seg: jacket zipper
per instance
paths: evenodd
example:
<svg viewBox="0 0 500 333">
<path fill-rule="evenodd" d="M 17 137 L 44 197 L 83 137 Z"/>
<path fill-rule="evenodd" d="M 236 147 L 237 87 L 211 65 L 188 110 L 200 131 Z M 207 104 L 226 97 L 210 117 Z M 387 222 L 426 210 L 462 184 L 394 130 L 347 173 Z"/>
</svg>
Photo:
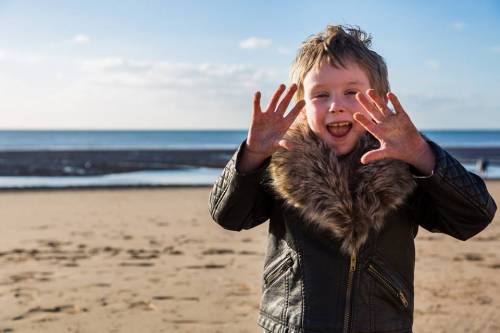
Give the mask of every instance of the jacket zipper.
<svg viewBox="0 0 500 333">
<path fill-rule="evenodd" d="M 395 287 L 376 269 L 374 265 L 370 263 L 368 266 L 368 270 L 388 291 L 395 297 L 400 301 L 404 308 L 408 308 L 408 301 L 404 293 L 399 289 Z"/>
<path fill-rule="evenodd" d="M 285 261 L 276 267 L 270 272 L 267 275 L 265 279 L 265 284 L 268 285 L 272 284 L 278 276 L 282 273 L 292 265 L 292 260 L 289 256 Z"/>
<path fill-rule="evenodd" d="M 356 269 L 356 263 L 357 257 L 356 253 L 353 253 L 350 259 L 350 265 L 348 279 L 347 284 L 346 301 L 345 306 L 344 329 L 344 333 L 348 333 L 350 331 L 350 327 L 351 305 L 351 295 L 353 280 L 354 273 Z"/>
</svg>

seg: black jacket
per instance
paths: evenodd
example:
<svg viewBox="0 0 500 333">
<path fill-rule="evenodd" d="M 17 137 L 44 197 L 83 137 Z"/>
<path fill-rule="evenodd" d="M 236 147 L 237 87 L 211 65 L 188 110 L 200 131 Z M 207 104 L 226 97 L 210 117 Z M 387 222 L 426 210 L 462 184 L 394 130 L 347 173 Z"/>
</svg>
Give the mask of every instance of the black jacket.
<svg viewBox="0 0 500 333">
<path fill-rule="evenodd" d="M 384 214 L 384 223 L 379 230 L 370 230 L 366 241 L 353 254 L 342 251 L 343 238 L 333 237 L 313 223 L 304 223 L 308 218 L 298 204 L 290 204 L 290 199 L 277 194 L 269 179 L 270 158 L 254 172 L 244 173 L 238 171 L 238 164 L 245 146 L 243 142 L 217 180 L 210 194 L 209 207 L 213 219 L 225 229 L 238 231 L 251 228 L 269 219 L 268 245 L 264 268 L 261 304 L 258 324 L 270 332 L 411 332 L 413 323 L 414 277 L 415 252 L 414 241 L 419 225 L 433 232 L 442 232 L 462 240 L 470 238 L 486 227 L 494 217 L 496 206 L 480 177 L 465 170 L 461 164 L 435 143 L 428 141 L 435 155 L 436 163 L 432 176 L 419 178 L 413 177 L 415 185 L 402 204 Z"/>
</svg>

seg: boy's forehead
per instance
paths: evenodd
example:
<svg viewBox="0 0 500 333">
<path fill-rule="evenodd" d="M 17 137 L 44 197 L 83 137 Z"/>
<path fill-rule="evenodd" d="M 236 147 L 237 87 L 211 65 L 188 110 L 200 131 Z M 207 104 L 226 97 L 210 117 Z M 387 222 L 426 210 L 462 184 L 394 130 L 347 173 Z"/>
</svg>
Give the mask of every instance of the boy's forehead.
<svg viewBox="0 0 500 333">
<path fill-rule="evenodd" d="M 334 66 L 327 62 L 324 62 L 318 66 L 314 66 L 306 75 L 304 79 L 304 87 L 314 85 L 331 84 L 354 85 L 362 85 L 369 84 L 369 79 L 364 70 L 356 63 L 352 61 L 345 61 L 343 66 Z"/>
</svg>

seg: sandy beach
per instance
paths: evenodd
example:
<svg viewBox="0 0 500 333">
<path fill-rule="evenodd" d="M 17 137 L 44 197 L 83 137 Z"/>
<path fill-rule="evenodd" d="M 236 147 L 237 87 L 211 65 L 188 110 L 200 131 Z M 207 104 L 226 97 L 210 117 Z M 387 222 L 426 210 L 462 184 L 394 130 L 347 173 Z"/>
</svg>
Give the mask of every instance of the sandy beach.
<svg viewBox="0 0 500 333">
<path fill-rule="evenodd" d="M 0 309 L 0 332 L 261 332 L 256 323 L 260 296 L 261 277 L 266 240 L 267 224 L 239 233 L 223 230 L 212 221 L 208 212 L 209 187 L 186 188 L 32 191 L 0 192 Z M 494 222 L 481 234 L 465 243 L 440 234 L 432 234 L 421 229 L 417 238 L 415 332 L 500 332 L 500 222 L 497 214 Z M 500 181 L 489 181 L 487 185 L 496 202 L 500 203 Z"/>
</svg>

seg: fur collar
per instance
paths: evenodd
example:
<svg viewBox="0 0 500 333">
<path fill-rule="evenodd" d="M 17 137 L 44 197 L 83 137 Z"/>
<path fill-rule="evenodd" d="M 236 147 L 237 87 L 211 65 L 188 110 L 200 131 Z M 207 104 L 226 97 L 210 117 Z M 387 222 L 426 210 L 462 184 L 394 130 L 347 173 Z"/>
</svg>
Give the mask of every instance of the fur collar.
<svg viewBox="0 0 500 333">
<path fill-rule="evenodd" d="M 331 148 L 312 132 L 304 118 L 297 120 L 284 136 L 295 146 L 291 152 L 281 148 L 273 154 L 269 168 L 270 183 L 275 192 L 284 199 L 288 205 L 295 207 L 316 231 L 341 241 L 341 250 L 349 255 L 357 251 L 366 241 L 371 230 L 378 231 L 382 228 L 387 214 L 401 205 L 409 194 L 415 189 L 416 185 L 406 163 L 391 159 L 380 160 L 363 165 L 360 161 L 361 156 L 366 152 L 378 147 L 379 143 L 370 133 L 366 132 L 352 152 L 346 155 L 337 157 Z"/>
</svg>

